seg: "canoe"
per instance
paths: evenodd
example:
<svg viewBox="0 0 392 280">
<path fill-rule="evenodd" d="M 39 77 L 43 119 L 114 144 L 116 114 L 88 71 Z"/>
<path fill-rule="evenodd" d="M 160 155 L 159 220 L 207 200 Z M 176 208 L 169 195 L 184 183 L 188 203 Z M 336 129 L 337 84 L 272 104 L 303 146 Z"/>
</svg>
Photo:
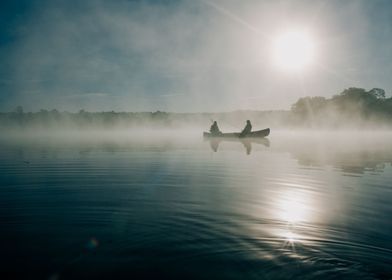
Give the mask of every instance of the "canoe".
<svg viewBox="0 0 392 280">
<path fill-rule="evenodd" d="M 250 133 L 243 137 L 240 136 L 241 133 L 222 133 L 218 135 L 209 133 L 210 132 L 203 132 L 203 137 L 210 138 L 262 138 L 268 136 L 270 133 L 270 129 L 268 128 L 266 129 L 255 131 L 250 132 Z"/>
</svg>

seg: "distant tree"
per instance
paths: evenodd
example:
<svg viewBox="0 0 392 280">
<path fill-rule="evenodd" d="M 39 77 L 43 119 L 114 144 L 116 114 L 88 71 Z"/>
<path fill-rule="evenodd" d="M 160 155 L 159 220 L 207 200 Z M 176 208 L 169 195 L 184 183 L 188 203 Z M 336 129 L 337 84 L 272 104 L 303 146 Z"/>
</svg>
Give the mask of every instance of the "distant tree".
<svg viewBox="0 0 392 280">
<path fill-rule="evenodd" d="M 317 96 L 315 97 L 304 97 L 299 99 L 296 103 L 292 105 L 292 111 L 299 114 L 304 115 L 313 114 L 311 113 L 319 111 L 323 109 L 324 109 L 327 104 L 327 101 L 325 97 L 321 97 Z"/>
<path fill-rule="evenodd" d="M 61 115 L 60 113 L 57 109 L 53 109 L 50 111 L 50 115 L 53 120 L 59 121 L 61 119 Z"/>
<path fill-rule="evenodd" d="M 389 120 L 388 117 L 392 116 L 392 98 L 386 98 L 384 89 L 378 88 L 374 88 L 368 91 L 362 88 L 351 87 L 342 91 L 340 94 L 336 95 L 329 99 L 325 99 L 324 97 L 304 97 L 299 99 L 291 108 L 294 118 L 297 122 L 309 125 L 330 123 L 331 124 L 335 123 L 341 125 L 347 123 L 355 123 L 360 124 L 361 121 L 384 122 Z"/>
<path fill-rule="evenodd" d="M 339 113 L 353 117 L 360 115 L 367 106 L 367 104 L 374 102 L 377 98 L 373 95 L 372 95 L 363 88 L 358 88 L 352 87 L 345 90 L 338 95 L 332 96 L 331 102 L 336 109 L 337 109 Z"/>
<path fill-rule="evenodd" d="M 339 103 L 343 105 L 346 103 L 354 104 L 359 102 L 364 99 L 365 96 L 369 95 L 364 88 L 353 88 L 355 87 L 346 89 L 338 95 L 336 95 L 332 97 L 332 101 L 337 104 Z"/>
<path fill-rule="evenodd" d="M 24 110 L 23 112 L 23 107 L 19 105 L 19 107 L 18 105 L 15 109 L 15 112 L 18 114 L 23 114 Z"/>
<path fill-rule="evenodd" d="M 378 88 L 373 88 L 373 89 L 369 91 L 369 94 L 373 95 L 377 98 L 380 99 L 384 99 L 386 98 L 385 94 L 385 90 Z"/>
<path fill-rule="evenodd" d="M 360 96 L 366 94 L 366 90 L 362 88 L 350 87 L 352 88 L 344 89 L 340 94 L 340 96 Z"/>
</svg>

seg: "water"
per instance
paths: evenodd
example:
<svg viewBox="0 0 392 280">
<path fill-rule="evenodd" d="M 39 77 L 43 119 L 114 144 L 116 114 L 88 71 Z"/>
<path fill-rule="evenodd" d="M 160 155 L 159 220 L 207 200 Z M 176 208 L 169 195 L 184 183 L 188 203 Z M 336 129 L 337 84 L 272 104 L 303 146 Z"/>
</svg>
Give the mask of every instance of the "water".
<svg viewBox="0 0 392 280">
<path fill-rule="evenodd" d="M 119 135 L 86 133 L 69 137 L 40 135 L 23 140 L 19 137 L 0 137 L 0 206 L 1 274 L 10 278 L 41 279 L 327 279 L 392 279 L 392 134 L 377 132 L 363 134 L 331 133 L 273 132 L 268 140 L 254 143 L 240 142 L 204 142 L 197 133 L 179 137 L 157 134 L 137 137 L 124 133 Z"/>
</svg>

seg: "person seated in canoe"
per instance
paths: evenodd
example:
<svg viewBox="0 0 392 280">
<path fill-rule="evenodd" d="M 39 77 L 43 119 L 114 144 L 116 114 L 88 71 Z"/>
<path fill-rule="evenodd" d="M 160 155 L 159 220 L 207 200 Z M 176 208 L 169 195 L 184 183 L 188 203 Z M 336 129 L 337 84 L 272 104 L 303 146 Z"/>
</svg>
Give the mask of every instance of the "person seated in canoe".
<svg viewBox="0 0 392 280">
<path fill-rule="evenodd" d="M 252 128 L 252 126 L 250 120 L 248 120 L 246 121 L 246 125 L 245 127 L 240 134 L 240 137 L 245 137 L 251 132 Z"/>
<path fill-rule="evenodd" d="M 219 129 L 219 128 L 216 121 L 214 121 L 210 128 L 210 133 L 213 135 L 221 135 L 222 133 Z"/>
</svg>

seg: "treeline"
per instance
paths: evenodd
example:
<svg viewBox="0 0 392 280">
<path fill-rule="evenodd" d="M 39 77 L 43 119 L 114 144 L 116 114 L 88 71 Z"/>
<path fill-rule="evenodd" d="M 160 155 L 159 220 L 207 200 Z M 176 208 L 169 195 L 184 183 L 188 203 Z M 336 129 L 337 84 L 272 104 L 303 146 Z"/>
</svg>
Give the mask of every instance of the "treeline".
<svg viewBox="0 0 392 280">
<path fill-rule="evenodd" d="M 368 91 L 361 88 L 348 88 L 341 93 L 330 98 L 316 96 L 300 98 L 289 111 L 238 111 L 222 113 L 171 113 L 158 111 L 154 112 L 89 112 L 82 110 L 76 113 L 66 112 L 60 112 L 56 109 L 50 110 L 41 110 L 37 112 L 25 112 L 20 105 L 12 112 L 0 113 L 0 128 L 75 128 L 79 129 L 92 128 L 105 128 L 110 129 L 114 128 L 145 127 L 161 127 L 172 128 L 196 126 L 207 127 L 212 120 L 217 120 L 220 126 L 226 126 L 226 130 L 240 130 L 245 124 L 245 120 L 250 119 L 256 128 L 270 127 L 279 128 L 301 127 L 308 128 L 368 128 L 376 126 L 392 128 L 392 98 L 387 98 L 383 89 L 375 88 Z"/>
<path fill-rule="evenodd" d="M 4 113 L 0 113 L 0 127 L 5 128 L 56 128 L 61 129 L 65 128 L 76 129 L 83 129 L 87 128 L 96 129 L 109 129 L 138 127 L 167 128 L 195 127 L 203 127 L 207 130 L 212 120 L 217 120 L 221 126 L 226 126 L 226 129 L 239 130 L 245 125 L 245 120 L 250 119 L 258 123 L 258 125 L 277 125 L 284 122 L 283 118 L 287 119 L 288 111 L 240 111 L 220 113 L 171 113 L 158 111 L 154 112 L 89 112 L 82 110 L 76 113 L 66 112 L 60 112 L 56 109 L 50 110 L 41 110 L 38 112 L 24 112 L 22 107 L 18 106 L 13 112 Z"/>
<path fill-rule="evenodd" d="M 320 97 L 307 97 L 301 98 L 292 106 L 291 111 L 293 118 L 292 123 L 296 125 L 319 128 L 320 127 L 333 127 L 337 128 L 344 127 L 369 127 L 377 125 L 380 126 L 392 126 L 392 98 L 386 98 L 385 91 L 379 88 L 374 88 L 368 91 L 362 88 L 349 88 L 338 94 L 330 98 Z"/>
<path fill-rule="evenodd" d="M 116 112 L 112 111 L 108 112 L 88 112 L 81 109 L 78 113 L 66 112 L 68 111 L 60 112 L 56 109 L 50 110 L 45 110 L 43 109 L 38 112 L 24 112 L 22 107 L 18 106 L 14 112 L 4 113 L 0 113 L 0 125 L 3 127 L 31 127 L 54 128 L 58 127 L 77 128 L 87 128 L 85 127 L 97 128 L 128 127 L 138 125 L 149 125 L 153 124 L 167 126 L 171 124 L 169 117 L 169 113 L 161 112 L 139 112 L 135 113 L 131 112 Z"/>
</svg>

